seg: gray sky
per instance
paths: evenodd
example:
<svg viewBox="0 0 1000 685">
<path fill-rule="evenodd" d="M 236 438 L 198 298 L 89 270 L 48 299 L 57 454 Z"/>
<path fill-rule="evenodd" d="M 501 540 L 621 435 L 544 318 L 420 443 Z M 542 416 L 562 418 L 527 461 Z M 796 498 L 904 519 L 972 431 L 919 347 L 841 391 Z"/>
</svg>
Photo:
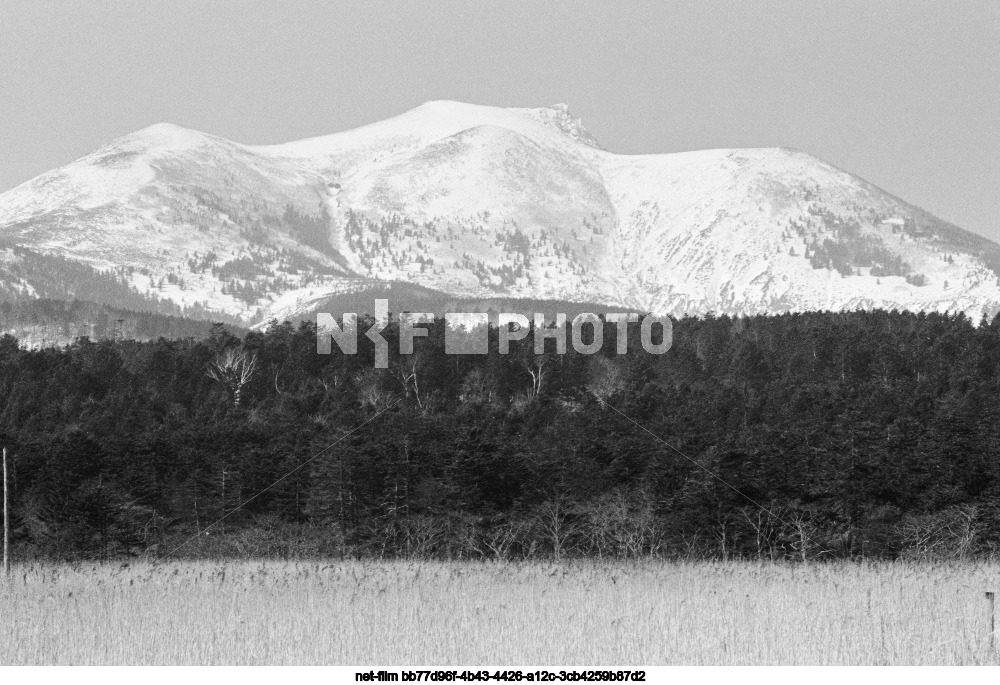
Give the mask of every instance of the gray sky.
<svg viewBox="0 0 1000 685">
<path fill-rule="evenodd" d="M 123 134 L 162 120 L 247 143 L 276 143 L 330 133 L 392 116 L 435 98 L 504 106 L 541 106 L 564 101 L 606 148 L 620 153 L 665 152 L 714 147 L 790 146 L 810 152 L 954 223 L 1000 241 L 1000 0 L 864 2 L 672 2 L 668 1 L 560 2 L 477 0 L 186 2 L 0 0 L 0 191 L 74 159 Z"/>
</svg>

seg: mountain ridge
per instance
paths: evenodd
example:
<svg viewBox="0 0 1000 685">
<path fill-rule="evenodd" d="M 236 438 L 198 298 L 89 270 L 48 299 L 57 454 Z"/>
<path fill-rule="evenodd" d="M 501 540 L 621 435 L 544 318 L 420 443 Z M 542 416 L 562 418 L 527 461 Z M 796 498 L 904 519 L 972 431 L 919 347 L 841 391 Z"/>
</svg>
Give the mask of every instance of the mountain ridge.
<svg viewBox="0 0 1000 685">
<path fill-rule="evenodd" d="M 564 104 L 540 108 L 499 108 L 448 101 L 431 101 L 395 117 L 338 133 L 275 145 L 248 145 L 162 122 L 118 138 L 79 159 L 0 194 L 0 242 L 34 253 L 74 260 L 100 273 L 117 274 L 131 289 L 207 318 L 215 312 L 248 325 L 309 314 L 309 305 L 384 282 L 410 283 L 455 298 L 572 301 L 672 314 L 746 314 L 877 308 L 996 314 L 1000 307 L 1000 245 L 941 220 L 849 172 L 795 148 L 733 148 L 625 156 L 605 150 Z M 14 276 L 17 255 L 0 249 L 0 277 L 6 290 L 24 295 L 36 287 L 26 275 Z"/>
</svg>

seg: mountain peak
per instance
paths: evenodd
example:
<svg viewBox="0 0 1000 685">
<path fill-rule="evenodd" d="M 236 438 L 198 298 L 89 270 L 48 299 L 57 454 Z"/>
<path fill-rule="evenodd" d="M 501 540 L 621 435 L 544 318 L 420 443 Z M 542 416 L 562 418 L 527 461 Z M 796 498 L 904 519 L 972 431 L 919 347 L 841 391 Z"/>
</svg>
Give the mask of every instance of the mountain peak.
<svg viewBox="0 0 1000 685">
<path fill-rule="evenodd" d="M 546 107 L 527 111 L 535 113 L 536 118 L 549 125 L 554 127 L 575 140 L 588 146 L 599 149 L 605 150 L 597 140 L 584 126 L 581 119 L 571 113 L 567 104 L 563 103 L 559 103 Z"/>
<path fill-rule="evenodd" d="M 503 127 L 515 127 L 516 118 L 537 124 L 541 124 L 547 129 L 555 131 L 589 147 L 604 149 L 598 142 L 585 128 L 581 120 L 570 113 L 569 106 L 563 102 L 544 107 L 530 108 L 507 108 L 473 104 L 449 100 L 431 100 L 412 111 L 431 115 L 439 120 L 474 121 L 479 125 L 495 125 Z"/>
<path fill-rule="evenodd" d="M 158 122 L 138 130 L 137 133 L 141 132 L 160 133 L 166 134 L 167 133 L 173 133 L 190 130 L 169 122 Z"/>
<path fill-rule="evenodd" d="M 132 133 L 125 137 L 128 141 L 141 142 L 152 146 L 176 149 L 187 149 L 204 143 L 207 137 L 204 133 L 166 122 L 160 122 L 146 127 Z"/>
</svg>

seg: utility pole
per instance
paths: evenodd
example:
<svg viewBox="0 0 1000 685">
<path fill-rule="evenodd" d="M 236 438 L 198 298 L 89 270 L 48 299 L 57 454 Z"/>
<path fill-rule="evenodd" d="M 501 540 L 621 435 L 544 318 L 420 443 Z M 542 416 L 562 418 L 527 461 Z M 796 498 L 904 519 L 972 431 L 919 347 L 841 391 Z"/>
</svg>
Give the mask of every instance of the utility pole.
<svg viewBox="0 0 1000 685">
<path fill-rule="evenodd" d="M 10 576 L 9 538 L 9 517 L 8 494 L 7 450 L 5 446 L 2 451 L 3 459 L 3 517 L 4 521 L 3 526 L 3 561 L 5 578 Z"/>
<path fill-rule="evenodd" d="M 220 533 L 224 533 L 224 519 L 226 515 L 226 470 L 224 466 L 222 469 L 221 494 L 222 494 L 221 501 L 221 510 L 222 514 L 219 520 L 220 528 Z"/>
<path fill-rule="evenodd" d="M 995 650 L 995 593 L 991 591 L 985 592 L 987 615 L 987 621 L 990 649 L 991 655 Z"/>
</svg>

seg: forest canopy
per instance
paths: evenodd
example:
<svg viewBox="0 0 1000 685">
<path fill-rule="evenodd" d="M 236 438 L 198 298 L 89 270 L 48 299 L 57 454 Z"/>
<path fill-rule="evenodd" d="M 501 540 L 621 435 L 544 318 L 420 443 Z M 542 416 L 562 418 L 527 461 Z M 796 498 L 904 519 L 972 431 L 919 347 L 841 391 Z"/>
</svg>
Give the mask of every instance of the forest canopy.
<svg viewBox="0 0 1000 685">
<path fill-rule="evenodd" d="M 279 324 L 239 337 L 217 325 L 206 339 L 77 341 L 62 348 L 24 350 L 13 336 L 0 338 L 0 430 L 12 464 L 12 523 L 14 551 L 19 558 L 108 558 L 128 555 L 435 558 L 640 557 L 819 559 L 846 558 L 952 558 L 995 553 L 1000 538 L 1000 318 L 975 324 L 963 315 L 872 311 L 745 318 L 682 318 L 673 324 L 673 347 L 664 355 L 645 354 L 631 325 L 628 354 L 616 354 L 616 325 L 607 323 L 600 353 L 534 354 L 531 336 L 498 355 L 495 328 L 489 355 L 445 355 L 443 320 L 428 325 L 429 337 L 416 339 L 416 354 L 400 356 L 389 327 L 389 369 L 373 369 L 373 345 L 361 334 L 357 355 L 317 354 L 316 324 Z"/>
</svg>

